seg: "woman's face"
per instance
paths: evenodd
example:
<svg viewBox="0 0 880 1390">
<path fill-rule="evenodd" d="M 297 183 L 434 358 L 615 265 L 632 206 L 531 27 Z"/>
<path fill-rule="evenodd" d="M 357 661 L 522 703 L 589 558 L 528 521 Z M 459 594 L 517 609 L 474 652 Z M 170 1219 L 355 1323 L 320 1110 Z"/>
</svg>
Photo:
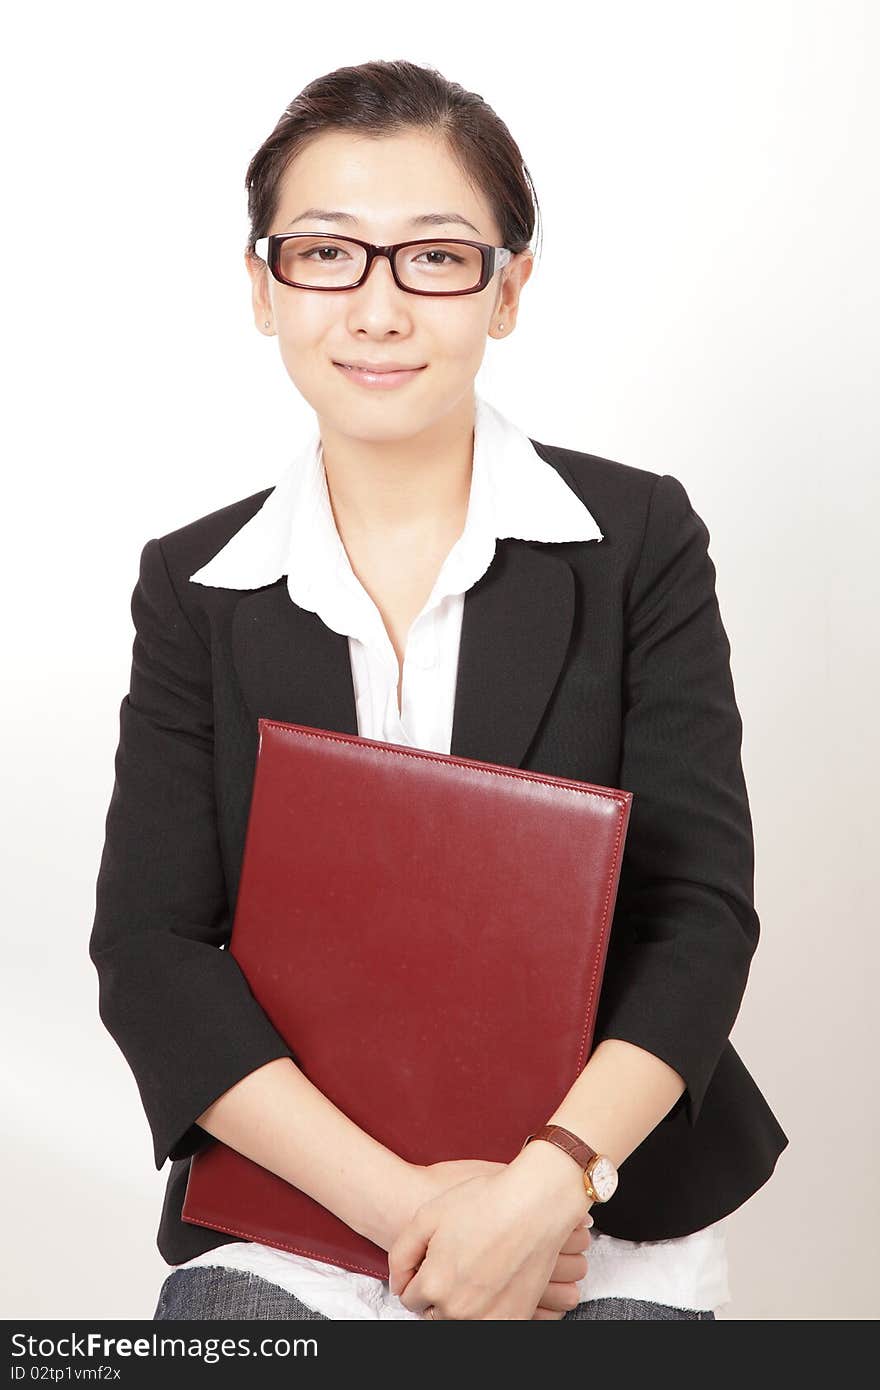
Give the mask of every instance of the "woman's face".
<svg viewBox="0 0 880 1390">
<path fill-rule="evenodd" d="M 245 257 L 252 282 L 255 321 L 261 333 L 278 335 L 282 359 L 291 380 L 321 420 L 340 433 L 370 440 L 406 438 L 418 434 L 472 397 L 474 380 L 483 358 L 487 335 L 506 338 L 514 325 L 520 288 L 531 272 L 533 256 L 527 251 L 511 259 L 481 292 L 448 298 L 413 295 L 395 285 L 388 259 L 377 257 L 364 284 L 354 290 L 329 292 L 289 287 L 277 282 L 260 259 Z M 335 131 L 321 135 L 296 157 L 284 176 L 270 233 L 314 231 L 320 235 L 352 236 L 381 245 L 427 237 L 461 237 L 501 246 L 500 231 L 484 198 L 466 179 L 442 142 L 421 131 L 376 139 Z M 423 368 L 392 389 L 375 389 L 358 384 L 336 363 L 356 360 L 378 363 L 393 361 Z M 420 226 L 411 219 L 440 212 L 457 215 L 462 220 Z M 351 214 L 351 221 L 301 214 L 310 208 Z"/>
</svg>

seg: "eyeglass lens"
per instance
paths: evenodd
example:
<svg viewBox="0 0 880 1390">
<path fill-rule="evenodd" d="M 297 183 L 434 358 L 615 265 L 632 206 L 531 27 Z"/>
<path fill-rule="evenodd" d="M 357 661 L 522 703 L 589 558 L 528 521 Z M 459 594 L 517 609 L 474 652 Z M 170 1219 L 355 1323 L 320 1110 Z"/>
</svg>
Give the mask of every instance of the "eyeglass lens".
<svg viewBox="0 0 880 1390">
<path fill-rule="evenodd" d="M 291 238 L 281 243 L 279 269 L 286 280 L 302 287 L 344 288 L 358 282 L 367 263 L 365 249 L 343 238 L 314 236 Z M 397 272 L 402 282 L 413 289 L 437 292 L 467 290 L 479 283 L 482 271 L 482 255 L 477 247 L 439 241 L 404 247 L 396 256 Z"/>
</svg>

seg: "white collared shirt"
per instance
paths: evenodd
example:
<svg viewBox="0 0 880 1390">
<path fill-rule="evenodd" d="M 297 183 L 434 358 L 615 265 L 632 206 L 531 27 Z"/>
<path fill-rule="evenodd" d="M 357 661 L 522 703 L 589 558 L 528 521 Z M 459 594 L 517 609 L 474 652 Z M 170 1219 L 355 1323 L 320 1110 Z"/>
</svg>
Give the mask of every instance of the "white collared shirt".
<svg viewBox="0 0 880 1390">
<path fill-rule="evenodd" d="M 353 571 L 332 515 L 319 431 L 314 430 L 256 514 L 190 580 L 204 585 L 240 589 L 259 588 L 285 577 L 292 602 L 318 615 L 328 628 L 348 637 L 359 735 L 449 754 L 464 596 L 491 565 L 498 539 L 509 537 L 546 542 L 603 540 L 601 531 L 585 504 L 533 447 L 529 436 L 477 393 L 471 487 L 464 529 L 444 559 L 429 597 L 409 629 L 403 654 L 401 705 L 397 705 L 398 661 L 378 608 Z M 580 1298 L 629 1297 L 700 1310 L 714 1309 L 729 1301 L 726 1238 L 723 1220 L 690 1235 L 660 1242 L 632 1242 L 593 1231 L 586 1276 L 580 1286 Z M 177 1267 L 212 1265 L 251 1271 L 283 1287 L 311 1308 L 333 1319 L 418 1318 L 391 1294 L 387 1282 L 257 1242 L 228 1242 Z"/>
</svg>

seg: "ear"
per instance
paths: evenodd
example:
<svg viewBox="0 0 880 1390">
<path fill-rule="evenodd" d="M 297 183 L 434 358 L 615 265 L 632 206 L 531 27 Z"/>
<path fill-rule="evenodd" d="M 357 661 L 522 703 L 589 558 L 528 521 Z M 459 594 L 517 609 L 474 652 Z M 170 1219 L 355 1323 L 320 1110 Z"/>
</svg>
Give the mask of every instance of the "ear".
<svg viewBox="0 0 880 1390">
<path fill-rule="evenodd" d="M 274 312 L 270 297 L 268 268 L 265 262 L 248 249 L 244 253 L 247 270 L 251 280 L 254 321 L 259 331 L 264 334 L 269 334 L 274 331 Z M 270 325 L 269 329 L 265 325 L 267 320 Z"/>
<path fill-rule="evenodd" d="M 517 259 L 519 266 L 519 273 L 518 288 L 521 290 L 529 278 L 534 268 L 534 254 L 530 250 L 522 253 Z"/>
<path fill-rule="evenodd" d="M 509 295 L 513 307 L 515 308 L 521 291 L 531 274 L 534 267 L 534 255 L 529 249 L 515 255 L 506 269 L 507 273 L 504 283 L 504 290 Z"/>
<path fill-rule="evenodd" d="M 534 261 L 534 257 L 530 249 L 515 255 L 503 271 L 496 309 L 497 316 L 505 323 L 507 337 L 515 324 L 520 294 L 522 289 L 532 272 Z"/>
</svg>

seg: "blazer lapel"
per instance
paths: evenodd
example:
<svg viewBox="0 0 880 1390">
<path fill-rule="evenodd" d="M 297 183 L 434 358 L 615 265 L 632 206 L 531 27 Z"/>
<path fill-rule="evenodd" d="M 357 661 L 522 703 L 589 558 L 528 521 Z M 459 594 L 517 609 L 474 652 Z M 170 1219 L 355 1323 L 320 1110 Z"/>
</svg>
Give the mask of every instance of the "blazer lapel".
<svg viewBox="0 0 880 1390">
<path fill-rule="evenodd" d="M 490 569 L 465 594 L 450 753 L 505 766 L 521 766 L 558 680 L 571 637 L 575 605 L 575 583 L 571 567 L 547 545 L 499 539 Z M 353 734 L 359 733 L 347 637 L 328 628 L 317 615 L 292 603 L 284 580 L 242 597 L 234 610 L 232 636 L 234 665 L 250 715 Z"/>
<path fill-rule="evenodd" d="M 494 559 L 484 577 L 466 593 L 465 598 L 450 752 L 456 755 L 507 766 L 521 766 L 558 680 L 571 639 L 575 607 L 575 578 L 568 563 L 549 549 L 521 541 L 498 540 Z"/>
</svg>

